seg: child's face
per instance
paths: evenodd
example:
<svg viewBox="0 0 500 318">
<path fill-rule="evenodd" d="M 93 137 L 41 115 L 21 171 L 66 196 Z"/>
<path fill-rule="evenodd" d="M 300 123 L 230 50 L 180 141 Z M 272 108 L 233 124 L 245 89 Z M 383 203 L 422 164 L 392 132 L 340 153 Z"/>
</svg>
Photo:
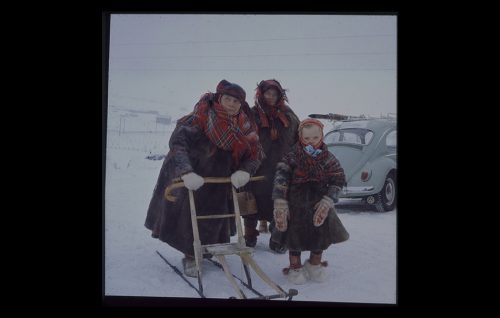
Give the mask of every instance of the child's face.
<svg viewBox="0 0 500 318">
<path fill-rule="evenodd" d="M 302 141 L 308 145 L 317 146 L 321 142 L 322 134 L 321 128 L 316 125 L 311 125 L 313 126 L 302 128 Z"/>
</svg>

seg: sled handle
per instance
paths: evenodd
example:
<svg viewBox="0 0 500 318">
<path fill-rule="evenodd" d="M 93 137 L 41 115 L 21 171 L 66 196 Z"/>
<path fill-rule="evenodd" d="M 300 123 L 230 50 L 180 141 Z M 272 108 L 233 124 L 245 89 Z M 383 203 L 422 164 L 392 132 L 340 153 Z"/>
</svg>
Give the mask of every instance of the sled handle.
<svg viewBox="0 0 500 318">
<path fill-rule="evenodd" d="M 183 187 L 184 187 L 184 183 L 181 178 L 176 178 L 172 180 L 172 184 L 168 186 L 165 190 L 164 197 L 165 195 L 166 200 L 173 202 L 177 201 L 176 200 L 176 197 L 171 194 L 171 191 L 178 188 Z M 203 177 L 204 183 L 230 183 L 231 181 L 230 177 L 205 177 L 204 179 Z M 250 181 L 260 181 L 265 180 L 265 176 L 256 176 L 250 178 Z"/>
</svg>

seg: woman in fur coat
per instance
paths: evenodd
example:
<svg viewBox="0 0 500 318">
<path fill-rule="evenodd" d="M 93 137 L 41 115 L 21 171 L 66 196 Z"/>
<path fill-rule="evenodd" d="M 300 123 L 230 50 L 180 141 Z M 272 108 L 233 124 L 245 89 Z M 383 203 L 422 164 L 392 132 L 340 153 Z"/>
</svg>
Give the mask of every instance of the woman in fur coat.
<svg viewBox="0 0 500 318">
<path fill-rule="evenodd" d="M 276 224 L 276 229 L 272 234 L 272 239 L 286 246 L 289 250 L 289 267 L 282 270 L 289 280 L 296 284 L 302 284 L 309 280 L 321 282 L 325 280 L 326 276 L 323 268 L 328 263 L 321 261 L 323 251 L 333 244 L 347 240 L 350 236 L 333 209 L 334 203 L 338 201 L 338 195 L 345 182 L 344 172 L 339 162 L 323 142 L 323 124 L 315 119 L 306 119 L 299 124 L 299 141 L 290 152 L 285 155 L 277 167 L 272 195 L 274 202 L 274 217 Z M 301 251 L 310 251 L 309 258 L 302 267 L 301 259 Z"/>
<path fill-rule="evenodd" d="M 297 141 L 297 130 L 300 121 L 290 107 L 286 104 L 288 101 L 285 90 L 278 81 L 274 79 L 260 81 L 256 89 L 255 100 L 255 104 L 252 109 L 258 127 L 259 139 L 265 153 L 265 157 L 256 174 L 260 176 L 262 175 L 266 177 L 265 181 L 257 182 L 250 185 L 251 191 L 255 194 L 258 213 L 244 217 L 245 233 L 246 246 L 255 247 L 259 233 L 256 229 L 258 220 L 265 220 L 271 222 L 273 219 L 273 203 L 271 196 L 274 176 L 276 169 L 276 165 Z M 276 252 L 283 253 L 287 250 L 271 241 L 269 247 Z"/>
<path fill-rule="evenodd" d="M 263 157 L 262 148 L 258 139 L 257 128 L 250 109 L 245 100 L 247 94 L 239 85 L 223 80 L 217 85 L 216 93 L 207 93 L 203 95 L 191 113 L 178 120 L 177 125 L 169 141 L 169 151 L 164 161 L 148 208 L 145 226 L 152 231 L 152 237 L 157 238 L 184 253 L 183 264 L 185 274 L 192 277 L 197 277 L 193 246 L 193 235 L 191 222 L 188 189 L 195 190 L 194 197 L 198 215 L 230 213 L 234 209 L 230 206 L 231 188 L 230 184 L 204 184 L 203 177 L 231 177 L 231 183 L 238 188 L 244 186 L 255 173 Z M 230 223 L 228 218 L 199 220 L 198 223 L 201 245 L 227 243 L 230 239 Z M 179 176 L 184 182 L 185 186 L 171 192 L 176 198 L 175 202 L 167 201 L 164 197 L 164 190 Z"/>
</svg>

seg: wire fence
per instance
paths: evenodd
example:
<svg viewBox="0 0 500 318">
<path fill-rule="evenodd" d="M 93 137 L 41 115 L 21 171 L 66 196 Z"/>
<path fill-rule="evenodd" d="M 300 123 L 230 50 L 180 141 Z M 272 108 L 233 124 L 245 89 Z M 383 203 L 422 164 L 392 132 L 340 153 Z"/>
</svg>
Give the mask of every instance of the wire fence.
<svg viewBox="0 0 500 318">
<path fill-rule="evenodd" d="M 126 150 L 142 152 L 146 154 L 166 154 L 169 148 L 168 144 L 171 133 L 171 129 L 163 131 L 127 131 L 107 130 L 107 143 L 106 148 L 109 149 Z"/>
</svg>

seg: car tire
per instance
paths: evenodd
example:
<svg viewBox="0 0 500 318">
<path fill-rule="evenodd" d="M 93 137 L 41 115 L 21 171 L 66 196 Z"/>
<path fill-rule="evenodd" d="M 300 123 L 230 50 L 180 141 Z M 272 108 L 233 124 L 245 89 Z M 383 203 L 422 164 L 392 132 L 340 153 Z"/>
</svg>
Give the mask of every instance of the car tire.
<svg viewBox="0 0 500 318">
<path fill-rule="evenodd" d="M 382 189 L 376 196 L 376 203 L 374 204 L 377 212 L 386 212 L 394 210 L 396 203 L 396 182 L 395 173 L 391 172 L 387 176 Z"/>
</svg>

